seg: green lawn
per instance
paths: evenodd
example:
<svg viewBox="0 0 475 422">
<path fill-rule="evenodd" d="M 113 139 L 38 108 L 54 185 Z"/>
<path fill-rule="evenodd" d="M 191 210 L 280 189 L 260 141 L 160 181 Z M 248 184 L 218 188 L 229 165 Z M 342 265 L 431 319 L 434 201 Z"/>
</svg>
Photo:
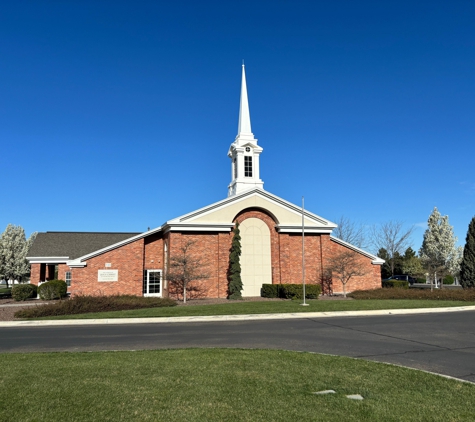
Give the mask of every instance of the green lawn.
<svg viewBox="0 0 475 422">
<path fill-rule="evenodd" d="M 8 391 L 8 399 L 0 401 L 0 421 L 222 421 L 444 421 L 473 421 L 475 413 L 475 385 L 460 382 L 413 370 L 377 363 L 347 358 L 285 351 L 217 349 L 187 349 L 181 350 L 118 352 L 2 354 L 1 391 Z M 334 389 L 336 394 L 314 396 L 312 392 Z M 354 401 L 345 397 L 350 394 L 361 394 L 364 401 Z"/>
<path fill-rule="evenodd" d="M 167 308 L 152 308 L 123 311 L 107 312 L 72 315 L 41 318 L 45 319 L 64 319 L 109 318 L 156 317 L 197 316 L 222 315 L 253 314 L 288 313 L 305 312 L 320 312 L 387 309 L 407 309 L 464 306 L 475 306 L 475 302 L 422 300 L 349 300 L 345 301 L 333 300 L 310 300 L 306 302 L 311 305 L 306 307 L 301 306 L 302 301 L 288 301 L 270 301 L 266 302 L 240 301 L 233 303 L 206 305 L 182 306 Z"/>
</svg>

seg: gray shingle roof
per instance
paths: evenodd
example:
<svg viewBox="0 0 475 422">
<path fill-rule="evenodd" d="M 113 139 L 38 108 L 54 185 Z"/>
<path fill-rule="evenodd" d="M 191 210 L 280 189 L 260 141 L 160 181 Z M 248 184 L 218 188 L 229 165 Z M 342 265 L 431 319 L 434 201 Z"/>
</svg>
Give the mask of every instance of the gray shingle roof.
<svg viewBox="0 0 475 422">
<path fill-rule="evenodd" d="M 33 243 L 28 252 L 27 257 L 67 257 L 71 260 L 93 252 L 137 235 L 141 233 L 117 233 L 95 232 L 48 232 L 44 233 L 39 233 Z"/>
</svg>

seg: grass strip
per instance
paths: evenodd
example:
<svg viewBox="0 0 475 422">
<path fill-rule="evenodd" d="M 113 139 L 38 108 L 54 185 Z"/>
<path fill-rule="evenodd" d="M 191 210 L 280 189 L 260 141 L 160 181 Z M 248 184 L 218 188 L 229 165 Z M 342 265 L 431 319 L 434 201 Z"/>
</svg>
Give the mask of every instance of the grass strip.
<svg viewBox="0 0 475 422">
<path fill-rule="evenodd" d="M 125 421 L 325 421 L 472 421 L 475 413 L 475 385 L 460 382 L 413 370 L 362 360 L 305 353 L 263 350 L 207 349 L 119 352 L 3 354 L 2 359 L 3 366 L 0 388 L 8 393 L 8 400 L 0 400 L 0 421 Z M 361 394 L 364 401 L 354 401 L 345 397 L 351 394 Z M 336 394 L 314 395 L 314 391 L 335 390 Z"/>
<path fill-rule="evenodd" d="M 193 316 L 232 315 L 252 314 L 292 313 L 309 312 L 322 312 L 368 310 L 403 309 L 448 307 L 465 306 L 475 306 L 475 302 L 419 300 L 355 300 L 341 301 L 307 300 L 310 306 L 304 307 L 300 305 L 302 301 L 296 300 L 262 302 L 246 301 L 232 303 L 161 308 L 138 309 L 132 310 L 109 312 L 100 312 L 75 315 L 67 315 L 42 318 L 43 319 L 76 319 L 129 318 L 166 317 Z"/>
</svg>

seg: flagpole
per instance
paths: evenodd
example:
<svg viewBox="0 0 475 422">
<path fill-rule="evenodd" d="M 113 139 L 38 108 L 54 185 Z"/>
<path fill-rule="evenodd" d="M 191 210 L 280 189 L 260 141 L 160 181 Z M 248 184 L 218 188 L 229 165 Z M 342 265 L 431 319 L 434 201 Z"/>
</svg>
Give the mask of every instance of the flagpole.
<svg viewBox="0 0 475 422">
<path fill-rule="evenodd" d="M 305 235 L 304 230 L 304 196 L 302 196 L 302 275 L 303 295 L 303 301 L 302 306 L 306 306 L 310 305 L 306 303 L 306 299 L 305 278 L 305 248 L 304 239 Z"/>
</svg>

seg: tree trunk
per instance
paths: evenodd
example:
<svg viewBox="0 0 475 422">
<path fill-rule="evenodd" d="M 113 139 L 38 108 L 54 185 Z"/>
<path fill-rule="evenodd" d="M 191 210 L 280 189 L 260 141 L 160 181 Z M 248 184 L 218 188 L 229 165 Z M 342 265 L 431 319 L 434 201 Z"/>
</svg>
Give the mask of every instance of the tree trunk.
<svg viewBox="0 0 475 422">
<path fill-rule="evenodd" d="M 183 295 L 184 303 L 186 303 L 186 284 L 184 287 Z"/>
<path fill-rule="evenodd" d="M 344 298 L 348 297 L 346 295 L 346 284 L 343 284 L 343 292 Z"/>
</svg>

